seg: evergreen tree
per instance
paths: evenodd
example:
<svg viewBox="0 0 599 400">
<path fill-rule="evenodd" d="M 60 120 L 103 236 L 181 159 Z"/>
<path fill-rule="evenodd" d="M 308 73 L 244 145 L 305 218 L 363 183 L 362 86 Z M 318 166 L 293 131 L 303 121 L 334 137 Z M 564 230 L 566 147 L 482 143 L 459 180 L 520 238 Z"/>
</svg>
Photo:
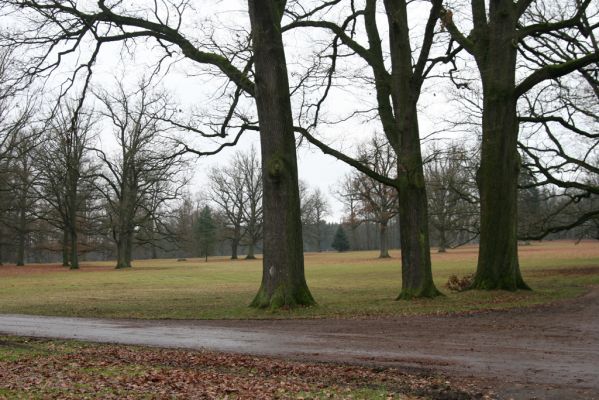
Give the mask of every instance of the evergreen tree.
<svg viewBox="0 0 599 400">
<path fill-rule="evenodd" d="M 334 249 L 340 252 L 346 251 L 350 249 L 349 241 L 345 232 L 342 226 L 340 224 L 339 226 L 334 237 L 334 239 L 331 245 Z"/>
<path fill-rule="evenodd" d="M 194 235 L 200 257 L 205 257 L 206 262 L 209 255 L 212 253 L 216 239 L 216 225 L 210 207 L 205 206 L 200 213 L 194 225 Z"/>
</svg>

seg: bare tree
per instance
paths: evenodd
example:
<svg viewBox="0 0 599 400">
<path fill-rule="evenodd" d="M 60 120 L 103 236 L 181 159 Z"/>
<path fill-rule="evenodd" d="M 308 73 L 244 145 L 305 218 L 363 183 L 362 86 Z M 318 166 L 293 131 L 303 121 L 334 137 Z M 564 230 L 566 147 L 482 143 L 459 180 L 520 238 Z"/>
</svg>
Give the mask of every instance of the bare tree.
<svg viewBox="0 0 599 400">
<path fill-rule="evenodd" d="M 119 82 L 115 95 L 105 91 L 97 92 L 96 97 L 103 104 L 102 116 L 111 122 L 118 147 L 118 154 L 112 156 L 97 148 L 97 152 L 105 169 L 99 175 L 103 183 L 99 187 L 105 199 L 113 238 L 117 247 L 117 268 L 131 268 L 131 257 L 135 234 L 141 225 L 151 220 L 159 221 L 158 212 L 161 206 L 178 198 L 184 182 L 181 176 L 182 162 L 179 157 L 173 157 L 161 136 L 165 131 L 160 120 L 161 113 L 165 111 L 166 96 L 162 93 L 153 92 L 150 82 L 142 81 L 136 90 L 131 93 Z"/>
<path fill-rule="evenodd" d="M 71 103 L 57 108 L 48 123 L 42 144 L 36 149 L 34 161 L 39 171 L 38 191 L 42 201 L 50 207 L 40 208 L 40 217 L 63 231 L 62 249 L 63 259 L 63 265 L 75 269 L 79 268 L 79 248 L 80 234 L 84 229 L 85 209 L 94 195 L 94 189 L 93 176 L 96 172 L 91 160 L 90 147 L 94 138 L 94 123 L 92 111 L 76 112 L 77 103 Z"/>
<path fill-rule="evenodd" d="M 448 8 L 441 11 L 443 23 L 455 41 L 474 57 L 480 74 L 483 96 L 481 163 L 478 176 L 481 204 L 481 228 L 479 258 L 473 287 L 480 289 L 530 289 L 521 276 L 517 250 L 517 192 L 519 172 L 521 162 L 518 152 L 519 119 L 517 109 L 518 101 L 552 80 L 558 80 L 578 71 L 584 76 L 589 66 L 596 64 L 599 59 L 599 54 L 589 32 L 597 30 L 596 11 L 591 0 L 569 1 L 564 3 L 524 0 L 515 1 L 507 0 L 490 1 L 488 8 L 485 1 L 472 0 L 468 17 L 461 19 L 462 14 Z M 470 34 L 464 34 L 464 29 L 471 29 Z M 471 26 L 465 21 L 473 21 Z"/>
<path fill-rule="evenodd" d="M 212 169 L 209 175 L 210 185 L 209 200 L 217 205 L 217 211 L 223 215 L 225 224 L 224 229 L 224 238 L 230 240 L 231 244 L 231 259 L 238 260 L 238 248 L 245 234 L 244 229 L 244 210 L 246 198 L 244 173 L 233 163 L 232 165 Z"/>
<path fill-rule="evenodd" d="M 10 72 L 10 67 L 14 61 L 10 51 L 4 49 L 0 51 L 0 222 L 4 225 L 0 229 L 0 253 L 4 247 L 12 243 L 8 236 L 8 232 L 15 226 L 14 221 L 15 192 L 14 188 L 15 180 L 15 158 L 21 153 L 17 147 L 20 142 L 29 138 L 26 132 L 30 132 L 30 127 L 33 104 L 30 98 L 19 98 L 15 92 Z M 0 263 L 4 255 L 0 254 Z"/>
<path fill-rule="evenodd" d="M 255 259 L 255 247 L 262 237 L 262 180 L 260 163 L 253 147 L 248 153 L 237 151 L 229 165 L 213 168 L 209 174 L 210 184 L 210 191 L 207 198 L 217 206 L 216 211 L 223 216 L 224 226 L 222 236 L 231 242 L 231 259 L 238 259 L 238 246 L 245 243 L 248 247 L 247 259 Z"/>
<path fill-rule="evenodd" d="M 448 148 L 433 148 L 430 159 L 425 165 L 425 175 L 429 205 L 429 219 L 433 232 L 436 236 L 438 249 L 439 252 L 445 252 L 447 248 L 458 246 L 469 242 L 478 236 L 478 195 L 475 178 L 476 165 L 471 158 L 475 152 L 452 143 Z"/>
<path fill-rule="evenodd" d="M 351 191 L 345 196 L 354 196 L 357 201 L 357 215 L 362 221 L 375 223 L 379 226 L 380 248 L 380 258 L 389 258 L 388 224 L 399 212 L 397 189 L 362 174 L 356 172 L 347 178 L 348 182 L 343 185 Z M 375 136 L 372 140 L 359 148 L 357 158 L 380 175 L 391 177 L 395 174 L 397 162 L 395 153 L 386 141 L 379 136 Z"/>
<path fill-rule="evenodd" d="M 307 189 L 301 198 L 302 220 L 304 226 L 307 231 L 306 233 L 313 238 L 317 251 L 322 251 L 324 217 L 330 214 L 330 205 L 324 194 L 319 187 L 311 190 Z"/>
<path fill-rule="evenodd" d="M 350 248 L 354 250 L 360 250 L 361 248 L 357 235 L 357 230 L 362 222 L 358 214 L 359 200 L 359 194 L 355 189 L 353 183 L 352 174 L 350 173 L 343 178 L 335 189 L 335 196 L 343 203 L 345 214 L 343 218 L 343 224 L 349 228 L 350 232 Z"/>
<path fill-rule="evenodd" d="M 302 233 L 296 152 L 286 61 L 282 37 L 281 22 L 286 1 L 275 2 L 262 0 L 249 0 L 249 12 L 252 30 L 252 41 L 254 53 L 256 85 L 255 95 L 260 126 L 263 172 L 264 198 L 264 250 L 263 273 L 261 287 L 251 305 L 257 307 L 307 306 L 315 303 L 305 280 Z"/>
<path fill-rule="evenodd" d="M 35 167 L 33 160 L 33 150 L 39 143 L 36 136 L 26 131 L 22 131 L 17 134 L 16 141 L 12 150 L 11 161 L 9 165 L 9 170 L 8 187 L 14 194 L 11 196 L 10 217 L 4 221 L 16 234 L 16 262 L 17 266 L 21 266 L 25 265 L 27 248 L 29 236 L 32 230 L 33 222 L 37 219 L 35 209 L 37 202 L 37 197 L 34 189 L 37 182 L 38 175 L 38 171 Z"/>
<path fill-rule="evenodd" d="M 72 88 L 76 80 L 83 76 L 82 90 L 87 90 L 98 54 L 106 43 L 140 41 L 148 39 L 166 54 L 155 66 L 160 71 L 163 61 L 176 54 L 199 65 L 213 67 L 235 84 L 231 107 L 217 130 L 213 133 L 206 134 L 194 124 L 180 124 L 165 116 L 178 127 L 210 137 L 226 139 L 231 129 L 237 130 L 234 139 L 221 145 L 217 151 L 224 147 L 234 145 L 242 134 L 249 129 L 258 129 L 249 118 L 240 118 L 235 109 L 243 94 L 255 97 L 260 128 L 264 191 L 264 267 L 261 287 L 252 305 L 258 307 L 275 307 L 301 305 L 311 305 L 314 301 L 305 283 L 297 177 L 297 167 L 289 88 L 282 38 L 281 20 L 286 1 L 274 3 L 261 0 L 248 0 L 252 33 L 252 54 L 249 50 L 248 41 L 242 40 L 242 50 L 227 51 L 224 46 L 215 45 L 213 36 L 197 40 L 183 32 L 185 28 L 197 24 L 184 22 L 184 17 L 192 8 L 187 1 L 170 1 L 155 3 L 146 9 L 133 10 L 122 2 L 112 3 L 101 1 L 89 6 L 73 3 L 58 3 L 51 0 L 1 0 L 0 5 L 5 12 L 27 13 L 29 24 L 37 25 L 16 29 L 3 40 L 7 46 L 37 48 L 35 55 L 25 61 L 25 78 L 50 75 L 65 60 L 65 56 L 81 49 L 81 44 L 92 42 L 91 50 L 82 56 L 83 62 L 76 66 L 63 87 L 67 89 Z M 193 152 L 199 155 L 212 154 L 216 151 L 197 151 L 184 143 L 181 152 Z M 56 57 L 55 48 L 66 48 Z M 238 127 L 231 123 L 233 119 L 242 121 Z M 250 73 L 253 65 L 255 82 Z"/>
<path fill-rule="evenodd" d="M 323 94 L 316 102 L 308 102 L 307 110 L 312 123 L 298 129 L 304 137 L 323 151 L 349 164 L 373 178 L 394 187 L 399 193 L 399 204 L 402 256 L 402 289 L 398 299 L 409 299 L 415 297 L 432 297 L 440 295 L 432 280 L 426 194 L 424 181 L 417 107 L 424 82 L 437 64 L 449 62 L 460 49 L 449 49 L 446 54 L 434 55 L 432 51 L 436 36 L 439 32 L 436 28 L 443 0 L 432 0 L 422 35 L 414 35 L 408 23 L 410 1 L 383 1 L 388 29 L 388 40 L 383 40 L 379 26 L 382 22 L 377 18 L 379 1 L 367 0 L 361 4 L 352 3 L 350 7 L 341 2 L 328 2 L 311 10 L 299 5 L 290 12 L 294 19 L 285 29 L 308 28 L 318 28 L 329 32 L 332 36 L 323 52 L 317 56 L 316 77 L 325 74 Z M 386 138 L 397 155 L 397 177 L 393 179 L 382 176 L 343 152 L 334 149 L 315 137 L 311 132 L 319 124 L 326 99 L 338 80 L 348 79 L 344 74 L 336 73 L 343 59 L 346 64 L 355 63 L 351 70 L 356 72 L 358 79 L 368 85 L 375 98 L 373 106 L 369 104 L 368 109 L 358 108 L 346 119 L 358 115 L 375 115 L 371 117 L 379 119 Z M 368 43 L 361 43 L 363 37 Z M 416 45 L 416 37 L 421 38 Z M 390 61 L 385 55 L 390 53 Z M 329 58 L 331 62 L 322 61 Z"/>
<path fill-rule="evenodd" d="M 245 192 L 245 198 L 243 210 L 243 217 L 245 228 L 245 243 L 248 247 L 246 259 L 255 259 L 255 247 L 262 238 L 263 232 L 263 209 L 262 200 L 263 196 L 262 175 L 262 171 L 259 159 L 253 147 L 248 153 L 237 153 L 234 162 L 236 168 L 243 176 Z"/>
</svg>

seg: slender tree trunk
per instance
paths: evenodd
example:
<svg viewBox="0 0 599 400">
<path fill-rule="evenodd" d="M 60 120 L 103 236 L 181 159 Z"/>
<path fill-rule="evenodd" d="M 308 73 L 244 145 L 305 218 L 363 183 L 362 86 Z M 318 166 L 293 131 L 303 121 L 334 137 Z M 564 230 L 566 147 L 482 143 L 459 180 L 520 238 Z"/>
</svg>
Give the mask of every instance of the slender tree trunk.
<svg viewBox="0 0 599 400">
<path fill-rule="evenodd" d="M 402 289 L 398 299 L 408 299 L 416 297 L 433 297 L 440 294 L 433 282 L 432 275 L 428 226 L 427 201 L 420 144 L 417 104 L 420 90 L 413 74 L 412 58 L 407 17 L 407 6 L 405 1 L 384 0 L 389 23 L 390 44 L 392 67 L 391 87 L 397 130 L 396 137 L 398 160 L 398 176 L 400 231 L 402 266 Z"/>
<path fill-rule="evenodd" d="M 262 308 L 276 308 L 313 305 L 314 301 L 305 280 L 296 153 L 286 63 L 280 23 L 286 1 L 248 0 L 255 64 L 256 100 L 260 130 L 263 175 L 264 235 L 264 249 L 262 285 L 250 306 Z"/>
<path fill-rule="evenodd" d="M 24 202 L 23 202 L 19 211 L 19 223 L 17 249 L 17 255 L 16 266 L 25 266 L 25 258 L 26 236 L 26 215 Z"/>
<path fill-rule="evenodd" d="M 383 222 L 379 222 L 380 233 L 380 251 L 379 258 L 390 258 L 390 256 L 388 250 L 388 236 L 387 221 Z"/>
<path fill-rule="evenodd" d="M 238 258 L 238 251 L 239 239 L 236 238 L 232 239 L 231 244 L 231 259 L 233 260 L 237 260 Z"/>
<path fill-rule="evenodd" d="M 69 257 L 70 253 L 69 249 L 70 241 L 68 233 L 68 227 L 65 225 L 63 229 L 62 250 L 62 266 L 64 267 L 68 267 L 69 265 Z"/>
<path fill-rule="evenodd" d="M 321 225 L 320 220 L 318 220 L 316 226 L 316 234 L 317 246 L 317 250 L 318 252 L 322 252 L 321 241 L 322 243 L 321 235 L 322 237 Z"/>
<path fill-rule="evenodd" d="M 70 238 L 70 269 L 77 269 L 79 268 L 78 245 L 78 234 L 76 229 L 75 229 L 71 231 Z"/>
<path fill-rule="evenodd" d="M 72 195 L 69 206 L 69 221 L 68 225 L 70 245 L 70 269 L 79 269 L 78 250 L 78 242 L 77 219 L 77 203 L 76 194 L 72 192 L 71 196 Z M 76 186 L 74 190 L 76 191 Z"/>
<path fill-rule="evenodd" d="M 517 115 L 517 97 L 515 91 L 516 48 L 513 44 L 513 36 L 516 31 L 516 11 L 512 1 L 501 0 L 492 6 L 485 45 L 477 48 L 476 59 L 480 70 L 483 87 L 483 122 L 481 162 L 477 177 L 480 194 L 481 214 L 480 245 L 477 269 L 472 288 L 489 290 L 496 289 L 514 290 L 519 289 L 529 289 L 522 279 L 519 266 L 517 246 L 517 188 L 520 164 L 520 159 L 517 149 L 517 142 L 519 129 Z"/>
</svg>

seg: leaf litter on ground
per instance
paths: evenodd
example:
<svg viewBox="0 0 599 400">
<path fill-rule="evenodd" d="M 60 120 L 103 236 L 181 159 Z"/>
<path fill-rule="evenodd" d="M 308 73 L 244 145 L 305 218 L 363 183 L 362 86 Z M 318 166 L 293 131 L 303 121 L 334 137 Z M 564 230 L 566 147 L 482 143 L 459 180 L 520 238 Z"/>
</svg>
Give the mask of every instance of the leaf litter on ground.
<svg viewBox="0 0 599 400">
<path fill-rule="evenodd" d="M 0 399 L 175 399 L 403 399 L 407 400 L 426 399 L 489 399 L 494 397 L 492 392 L 480 388 L 468 380 L 450 380 L 440 375 L 403 371 L 393 368 L 282 360 L 274 358 L 196 350 L 164 349 L 104 344 L 93 344 L 71 341 L 7 337 L 0 337 Z"/>
</svg>

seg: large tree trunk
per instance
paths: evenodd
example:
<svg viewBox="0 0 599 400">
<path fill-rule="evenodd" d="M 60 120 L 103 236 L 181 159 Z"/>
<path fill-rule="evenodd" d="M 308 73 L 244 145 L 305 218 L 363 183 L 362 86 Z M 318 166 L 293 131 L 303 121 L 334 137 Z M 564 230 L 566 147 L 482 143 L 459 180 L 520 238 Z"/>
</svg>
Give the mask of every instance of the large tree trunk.
<svg viewBox="0 0 599 400">
<path fill-rule="evenodd" d="M 256 259 L 255 254 L 255 245 L 252 239 L 248 245 L 248 252 L 246 258 L 247 259 Z"/>
<path fill-rule="evenodd" d="M 314 300 L 305 281 L 297 165 L 287 71 L 280 24 L 285 1 L 248 0 L 255 64 L 256 100 L 260 130 L 264 192 L 263 196 L 264 216 L 264 249 L 262 285 L 250 306 L 262 308 L 272 308 L 314 305 Z"/>
<path fill-rule="evenodd" d="M 439 230 L 439 237 L 438 252 L 441 253 L 445 253 L 447 248 L 447 242 L 446 231 L 444 227 L 445 226 L 441 226 Z"/>
<path fill-rule="evenodd" d="M 409 38 L 406 1 L 384 0 L 389 23 L 392 70 L 391 89 L 397 129 L 395 142 L 399 145 L 395 148 L 398 155 L 398 179 L 401 253 L 402 259 L 402 289 L 398 299 L 408 299 L 416 297 L 433 297 L 440 294 L 433 282 L 432 275 L 428 226 L 427 201 L 420 144 L 417 104 L 419 91 L 415 86 L 412 64 L 412 54 Z"/>
<path fill-rule="evenodd" d="M 131 268 L 132 238 L 132 234 L 125 231 L 120 234 L 119 239 L 117 243 L 117 262 L 116 269 Z"/>
<path fill-rule="evenodd" d="M 502 0 L 491 6 L 486 45 L 478 48 L 476 59 L 480 70 L 483 87 L 483 121 L 481 163 L 477 178 L 480 193 L 481 213 L 480 245 L 477 269 L 472 288 L 479 289 L 503 289 L 507 290 L 528 289 L 521 276 L 518 259 L 517 244 L 517 188 L 520 164 L 520 158 L 517 151 L 517 141 L 519 129 L 517 115 L 517 97 L 515 91 L 516 48 L 513 44 L 513 36 L 516 31 L 516 12 L 512 1 Z"/>
<path fill-rule="evenodd" d="M 379 258 L 390 258 L 390 256 L 388 250 L 389 246 L 388 245 L 388 238 L 387 221 L 383 222 L 379 222 L 380 233 L 380 251 Z"/>
</svg>

